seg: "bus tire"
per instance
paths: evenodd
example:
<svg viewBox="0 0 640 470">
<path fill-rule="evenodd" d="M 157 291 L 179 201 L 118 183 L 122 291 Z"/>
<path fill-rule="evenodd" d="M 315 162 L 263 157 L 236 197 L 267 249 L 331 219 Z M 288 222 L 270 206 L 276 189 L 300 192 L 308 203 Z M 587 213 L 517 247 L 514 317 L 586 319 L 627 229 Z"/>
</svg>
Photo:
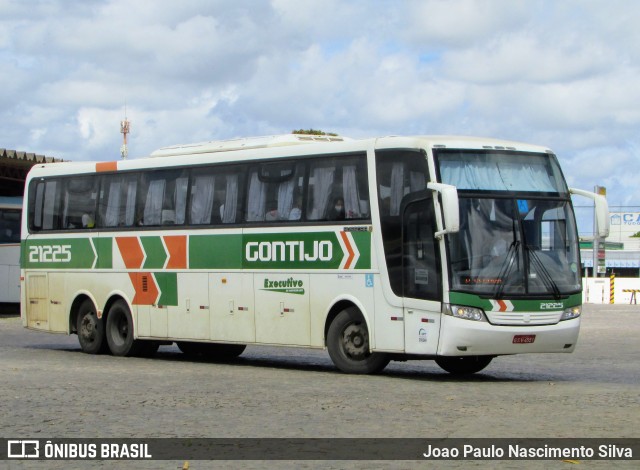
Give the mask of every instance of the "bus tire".
<svg viewBox="0 0 640 470">
<path fill-rule="evenodd" d="M 134 340 L 134 335 L 133 320 L 128 305 L 122 300 L 117 300 L 109 310 L 106 323 L 106 337 L 111 353 L 116 356 L 133 356 L 138 354 L 143 346 L 141 342 Z"/>
<path fill-rule="evenodd" d="M 458 375 L 472 374 L 481 371 L 489 365 L 493 358 L 493 356 L 472 356 L 450 357 L 441 356 L 435 359 L 436 363 L 443 369 L 451 374 Z"/>
<path fill-rule="evenodd" d="M 365 321 L 357 308 L 351 307 L 340 312 L 334 319 L 329 327 L 327 337 L 327 346 L 330 357 L 337 368 L 346 373 L 363 374 L 371 374 L 381 372 L 389 362 L 391 358 L 385 353 L 370 353 L 368 328 Z"/>
<path fill-rule="evenodd" d="M 82 351 L 89 354 L 98 354 L 107 352 L 107 342 L 105 339 L 104 322 L 98 318 L 94 304 L 90 299 L 85 299 L 79 307 L 76 324 L 76 328 L 79 342 Z"/>
</svg>

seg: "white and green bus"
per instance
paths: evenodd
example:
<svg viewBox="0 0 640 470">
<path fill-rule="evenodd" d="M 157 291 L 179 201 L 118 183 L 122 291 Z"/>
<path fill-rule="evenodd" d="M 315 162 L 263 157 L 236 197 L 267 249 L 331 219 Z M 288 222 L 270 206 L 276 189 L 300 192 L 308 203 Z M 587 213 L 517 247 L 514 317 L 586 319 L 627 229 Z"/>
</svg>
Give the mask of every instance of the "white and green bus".
<svg viewBox="0 0 640 470">
<path fill-rule="evenodd" d="M 547 148 L 514 142 L 462 137 L 389 137 L 361 140 L 332 137 L 288 135 L 177 146 L 160 149 L 147 158 L 113 162 L 68 162 L 34 166 L 27 177 L 22 232 L 22 320 L 26 328 L 78 335 L 82 351 L 123 356 L 153 354 L 160 344 L 176 343 L 184 353 L 226 358 L 240 355 L 248 344 L 325 348 L 338 369 L 350 373 L 380 372 L 390 360 L 431 359 L 451 373 L 474 373 L 486 367 L 494 357 L 513 353 L 572 352 L 578 339 L 582 298 L 578 237 L 571 199 L 572 192 L 595 199 L 601 236 L 608 230 L 607 201 L 592 193 L 568 189 L 554 154 Z"/>
<path fill-rule="evenodd" d="M 5 311 L 16 311 L 20 301 L 20 230 L 22 207 L 23 202 L 22 197 L 8 196 L 0 196 L 0 307 Z"/>
</svg>

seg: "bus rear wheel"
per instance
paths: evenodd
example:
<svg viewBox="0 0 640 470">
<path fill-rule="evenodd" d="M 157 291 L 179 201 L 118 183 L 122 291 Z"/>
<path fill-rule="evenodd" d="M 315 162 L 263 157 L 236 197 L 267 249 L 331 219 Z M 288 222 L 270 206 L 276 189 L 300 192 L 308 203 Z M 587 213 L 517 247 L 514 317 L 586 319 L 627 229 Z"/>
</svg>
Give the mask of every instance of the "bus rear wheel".
<svg viewBox="0 0 640 470">
<path fill-rule="evenodd" d="M 493 358 L 493 356 L 473 356 L 451 357 L 443 357 L 435 358 L 436 363 L 443 369 L 449 373 L 457 375 L 472 374 L 481 371 L 489 365 Z"/>
<path fill-rule="evenodd" d="M 98 318 L 94 304 L 89 298 L 82 302 L 78 311 L 76 327 L 79 342 L 82 351 L 89 354 L 99 354 L 107 351 L 107 343 L 105 339 L 104 324 L 102 320 Z"/>
<path fill-rule="evenodd" d="M 144 344 L 140 341 L 134 340 L 134 334 L 133 319 L 127 304 L 122 300 L 118 300 L 110 307 L 106 323 L 106 337 L 111 353 L 116 356 L 131 356 L 138 355 L 144 348 Z"/>
<path fill-rule="evenodd" d="M 327 338 L 327 346 L 330 357 L 338 369 L 346 373 L 369 374 L 381 372 L 389 362 L 390 358 L 387 354 L 370 352 L 368 329 L 364 320 L 358 309 L 352 307 L 341 311 L 332 322 L 329 328 Z"/>
</svg>

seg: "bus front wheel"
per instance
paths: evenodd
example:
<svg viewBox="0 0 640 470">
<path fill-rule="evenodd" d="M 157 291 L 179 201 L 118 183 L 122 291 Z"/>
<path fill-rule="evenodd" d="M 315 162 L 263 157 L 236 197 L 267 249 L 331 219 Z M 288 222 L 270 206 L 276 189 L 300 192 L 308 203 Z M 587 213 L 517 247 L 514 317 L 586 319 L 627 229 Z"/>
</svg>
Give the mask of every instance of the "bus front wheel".
<svg viewBox="0 0 640 470">
<path fill-rule="evenodd" d="M 471 374 L 481 371 L 489 365 L 493 358 L 492 356 L 473 356 L 451 357 L 446 357 L 442 356 L 435 359 L 436 363 L 443 369 L 449 373 L 458 375 Z"/>
<path fill-rule="evenodd" d="M 359 311 L 355 308 L 347 308 L 339 313 L 332 322 L 329 328 L 327 338 L 327 346 L 330 357 L 338 369 L 346 373 L 365 374 L 378 373 L 384 369 L 391 359 L 387 354 L 370 352 L 368 330 L 366 324 Z"/>
<path fill-rule="evenodd" d="M 104 324 L 97 316 L 96 310 L 91 300 L 87 299 L 82 302 L 78 311 L 76 327 L 79 342 L 82 351 L 89 354 L 99 354 L 107 351 L 107 343 L 105 339 Z"/>
<path fill-rule="evenodd" d="M 112 354 L 116 356 L 133 356 L 138 354 L 144 345 L 139 341 L 134 340 L 134 336 L 133 319 L 127 304 L 122 300 L 117 300 L 109 310 L 106 323 L 106 338 Z"/>
</svg>

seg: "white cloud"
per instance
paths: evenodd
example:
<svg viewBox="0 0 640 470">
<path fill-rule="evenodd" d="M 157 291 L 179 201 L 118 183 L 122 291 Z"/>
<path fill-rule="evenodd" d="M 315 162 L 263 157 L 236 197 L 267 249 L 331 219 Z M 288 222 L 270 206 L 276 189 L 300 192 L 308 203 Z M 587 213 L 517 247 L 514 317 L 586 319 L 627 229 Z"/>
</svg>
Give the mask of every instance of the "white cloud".
<svg viewBox="0 0 640 470">
<path fill-rule="evenodd" d="M 240 2 L 233 0 L 150 1 L 103 0 L 99 2 L 65 1 L 24 2 L 0 0 L 0 58 L 4 63 L 0 81 L 0 122 L 5 140 L 0 147 L 16 148 L 73 159 L 109 159 L 118 157 L 121 141 L 119 126 L 126 102 L 131 123 L 130 156 L 142 156 L 163 145 L 288 131 L 301 127 L 314 127 L 359 136 L 422 133 L 477 134 L 535 142 L 555 148 L 573 185 L 590 187 L 599 179 L 607 182 L 612 198 L 640 201 L 640 190 L 633 184 L 628 167 L 638 164 L 640 109 L 640 27 L 640 5 L 629 1 L 545 0 L 311 1 L 284 0 Z"/>
</svg>

